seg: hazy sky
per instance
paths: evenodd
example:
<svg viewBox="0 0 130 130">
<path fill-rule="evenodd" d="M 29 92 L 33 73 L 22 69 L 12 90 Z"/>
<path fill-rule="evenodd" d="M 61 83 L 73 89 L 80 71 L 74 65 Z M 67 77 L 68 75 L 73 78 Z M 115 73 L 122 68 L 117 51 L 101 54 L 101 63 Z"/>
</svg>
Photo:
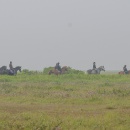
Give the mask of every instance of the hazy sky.
<svg viewBox="0 0 130 130">
<path fill-rule="evenodd" d="M 92 64 L 95 60 L 97 66 L 104 65 L 107 70 L 120 70 L 126 64 L 128 69 L 130 69 L 130 4 L 130 0 L 0 0 L 0 66 L 6 65 L 8 67 L 9 62 L 12 61 L 14 66 L 21 65 L 23 69 L 38 70 L 42 70 L 44 67 L 55 66 L 56 62 L 60 62 L 61 67 L 62 66 L 66 65 L 76 69 L 85 70 L 92 68 Z"/>
</svg>

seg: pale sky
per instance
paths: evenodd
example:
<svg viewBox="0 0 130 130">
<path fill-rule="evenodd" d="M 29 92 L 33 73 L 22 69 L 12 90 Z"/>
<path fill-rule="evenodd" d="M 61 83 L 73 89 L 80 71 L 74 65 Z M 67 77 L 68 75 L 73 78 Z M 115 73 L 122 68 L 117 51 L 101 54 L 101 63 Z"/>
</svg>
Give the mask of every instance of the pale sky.
<svg viewBox="0 0 130 130">
<path fill-rule="evenodd" d="M 12 61 L 14 67 L 18 65 L 22 66 L 22 69 L 37 70 L 43 70 L 44 67 L 54 66 L 59 61 L 61 66 L 67 65 L 75 69 L 83 70 L 87 70 L 92 68 L 92 64 L 95 60 L 97 67 L 104 65 L 106 70 L 122 70 L 122 67 L 126 64 L 128 69 L 130 69 L 130 62 L 129 58 L 130 54 L 130 0 L 0 0 L 0 66 L 6 65 L 8 67 L 9 62 Z"/>
</svg>

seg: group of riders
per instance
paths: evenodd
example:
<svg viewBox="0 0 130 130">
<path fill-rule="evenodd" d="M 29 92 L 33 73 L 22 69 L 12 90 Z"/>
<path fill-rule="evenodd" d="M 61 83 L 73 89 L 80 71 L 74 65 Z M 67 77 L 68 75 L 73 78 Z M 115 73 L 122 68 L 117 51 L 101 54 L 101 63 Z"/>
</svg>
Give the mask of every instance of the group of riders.
<svg viewBox="0 0 130 130">
<path fill-rule="evenodd" d="M 9 69 L 10 73 L 14 73 L 14 69 L 12 63 L 12 61 L 10 61 L 9 65 L 10 71 Z M 61 67 L 59 62 L 57 63 L 56 64 L 54 68 L 61 72 Z M 123 70 L 125 74 L 128 74 L 128 71 L 126 65 L 124 65 Z M 93 62 L 93 70 L 94 70 L 98 69 L 96 68 L 96 64 L 97 63 Z"/>
<path fill-rule="evenodd" d="M 128 71 L 126 65 L 124 65 L 123 70 L 125 74 L 128 74 Z M 96 70 L 96 64 L 97 63 L 93 62 L 93 70 Z"/>
<path fill-rule="evenodd" d="M 61 67 L 59 61 L 57 64 L 56 62 L 55 69 L 56 69 L 61 72 Z M 123 70 L 125 74 L 128 74 L 128 71 L 126 65 L 124 65 Z M 93 70 L 94 70 L 98 69 L 96 68 L 96 64 L 97 63 L 93 62 Z M 12 69 L 11 66 L 10 69 Z M 12 62 L 11 65 L 12 67 Z"/>
<path fill-rule="evenodd" d="M 56 64 L 54 68 L 61 72 L 61 67 L 59 62 L 57 63 Z M 96 64 L 97 63 L 93 62 L 93 70 L 96 70 Z"/>
</svg>

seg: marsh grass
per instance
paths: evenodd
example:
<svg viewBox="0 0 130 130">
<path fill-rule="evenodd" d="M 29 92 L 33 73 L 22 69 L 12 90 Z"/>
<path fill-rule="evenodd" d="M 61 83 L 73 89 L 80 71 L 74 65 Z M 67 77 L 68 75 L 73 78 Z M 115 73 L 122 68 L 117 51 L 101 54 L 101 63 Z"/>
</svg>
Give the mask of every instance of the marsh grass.
<svg viewBox="0 0 130 130">
<path fill-rule="evenodd" d="M 130 128 L 130 75 L 118 75 L 114 74 L 104 75 L 89 75 L 78 73 L 80 74 L 67 74 L 58 76 L 42 74 L 43 73 L 25 74 L 23 73 L 16 76 L 5 76 L 7 75 L 0 76 L 0 129 L 3 130 L 129 130 Z"/>
</svg>

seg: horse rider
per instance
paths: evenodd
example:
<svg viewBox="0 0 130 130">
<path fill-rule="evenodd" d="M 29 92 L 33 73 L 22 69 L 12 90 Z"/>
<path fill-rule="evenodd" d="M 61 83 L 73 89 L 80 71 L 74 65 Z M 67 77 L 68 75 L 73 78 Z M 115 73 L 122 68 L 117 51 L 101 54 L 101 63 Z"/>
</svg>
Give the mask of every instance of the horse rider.
<svg viewBox="0 0 130 130">
<path fill-rule="evenodd" d="M 125 74 L 128 74 L 128 71 L 126 65 L 124 65 L 123 70 Z"/>
<path fill-rule="evenodd" d="M 61 73 L 61 66 L 59 64 L 61 63 L 57 62 L 59 63 L 56 63 L 55 69 L 59 70 Z"/>
<path fill-rule="evenodd" d="M 97 63 L 93 62 L 93 70 L 97 69 L 96 68 L 96 64 Z"/>
<path fill-rule="evenodd" d="M 12 66 L 12 62 L 11 60 L 9 64 L 10 72 L 13 73 L 14 73 L 13 64 Z"/>
</svg>

